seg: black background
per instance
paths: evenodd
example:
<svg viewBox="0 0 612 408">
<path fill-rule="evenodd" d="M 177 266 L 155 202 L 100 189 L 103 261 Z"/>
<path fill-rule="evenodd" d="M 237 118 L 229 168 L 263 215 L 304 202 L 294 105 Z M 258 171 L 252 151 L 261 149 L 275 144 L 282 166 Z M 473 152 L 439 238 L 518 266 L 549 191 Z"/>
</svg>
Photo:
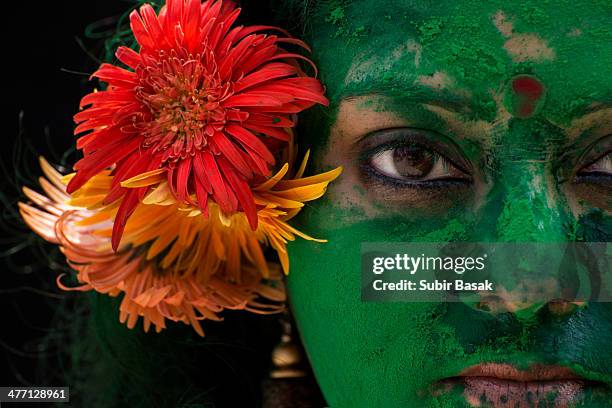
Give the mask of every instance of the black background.
<svg viewBox="0 0 612 408">
<path fill-rule="evenodd" d="M 36 156 L 43 155 L 58 164 L 62 155 L 74 142 L 72 117 L 77 110 L 80 97 L 93 88 L 94 84 L 88 82 L 88 77 L 98 65 L 104 41 L 85 37 L 86 26 L 99 20 L 111 27 L 115 19 L 133 5 L 124 1 L 61 0 L 57 1 L 17 1 L 5 2 L 2 7 L 2 46 L 0 50 L 2 71 L 1 90 L 2 133 L 0 149 L 2 165 L 1 182 L 3 202 L 1 238 L 3 256 L 0 260 L 0 309 L 1 313 L 0 346 L 0 369 L 2 373 L 1 385 L 35 385 L 37 381 L 37 364 L 40 350 L 38 340 L 52 329 L 54 310 L 59 298 L 66 295 L 54 286 L 55 274 L 43 267 L 45 255 L 40 244 L 16 218 L 16 202 L 21 196 L 18 185 L 25 184 L 34 187 L 35 178 L 40 174 Z M 19 247 L 26 245 L 31 240 L 32 244 L 18 251 Z"/>
</svg>

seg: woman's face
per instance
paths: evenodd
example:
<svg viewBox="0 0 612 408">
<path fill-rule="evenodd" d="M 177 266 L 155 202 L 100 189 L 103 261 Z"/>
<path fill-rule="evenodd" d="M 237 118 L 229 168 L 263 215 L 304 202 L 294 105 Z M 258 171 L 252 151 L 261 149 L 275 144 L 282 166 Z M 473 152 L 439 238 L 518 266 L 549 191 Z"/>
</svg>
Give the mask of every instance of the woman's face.
<svg viewBox="0 0 612 408">
<path fill-rule="evenodd" d="M 612 394 L 598 385 L 612 383 L 612 303 L 594 303 L 579 307 L 542 307 L 529 316 L 506 310 L 498 314 L 461 303 L 368 303 L 361 300 L 360 243 L 392 241 L 553 242 L 579 240 L 610 242 L 611 177 L 612 115 L 612 7 L 609 0 L 569 1 L 461 1 L 362 0 L 350 2 L 323 2 L 308 21 L 314 56 L 332 106 L 303 119 L 306 128 L 299 137 L 311 144 L 318 168 L 345 166 L 342 176 L 331 185 L 328 195 L 305 210 L 301 220 L 306 230 L 330 241 L 325 245 L 297 242 L 291 245 L 292 270 L 288 282 L 293 310 L 320 387 L 331 407 L 418 406 L 459 406 L 469 400 L 472 406 L 536 406 L 529 403 L 545 397 L 561 406 L 571 400 L 583 401 L 581 406 L 609 406 Z M 533 369 L 538 365 L 567 367 L 592 382 L 560 381 L 525 383 L 518 387 L 503 381 L 493 384 L 449 380 L 473 365 L 498 362 L 496 370 Z"/>
</svg>

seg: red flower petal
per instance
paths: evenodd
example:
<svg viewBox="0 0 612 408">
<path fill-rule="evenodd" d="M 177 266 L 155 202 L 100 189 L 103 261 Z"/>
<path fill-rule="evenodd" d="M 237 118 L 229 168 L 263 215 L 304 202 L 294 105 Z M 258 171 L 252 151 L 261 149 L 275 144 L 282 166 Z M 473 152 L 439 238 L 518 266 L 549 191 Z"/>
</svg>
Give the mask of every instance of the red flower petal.
<svg viewBox="0 0 612 408">
<path fill-rule="evenodd" d="M 276 44 L 276 39 L 272 37 L 268 37 L 262 41 L 258 48 L 260 48 L 253 54 L 249 60 L 243 62 L 241 66 L 243 72 L 247 74 L 253 71 L 257 68 L 266 63 L 270 61 L 279 50 Z"/>
<path fill-rule="evenodd" d="M 119 60 L 134 70 L 140 64 L 141 60 L 140 55 L 135 51 L 125 46 L 119 46 L 115 54 L 118 60 Z"/>
<path fill-rule="evenodd" d="M 286 78 L 270 84 L 266 84 L 258 86 L 252 89 L 253 92 L 269 94 L 274 93 L 288 94 L 291 95 L 296 99 L 318 103 L 327 106 L 329 102 L 322 94 L 322 90 L 319 83 L 315 85 L 309 81 L 312 78 Z"/>
<path fill-rule="evenodd" d="M 216 162 L 214 158 L 210 152 L 207 151 L 202 153 L 202 159 L 207 170 L 207 174 L 212 186 L 215 200 L 221 209 L 228 212 L 232 210 L 228 192 Z"/>
<path fill-rule="evenodd" d="M 168 23 L 171 25 L 180 22 L 183 14 L 184 0 L 167 0 L 166 5 L 167 15 L 166 15 Z"/>
<path fill-rule="evenodd" d="M 138 189 L 130 189 L 125 196 L 119 207 L 113 224 L 112 237 L 111 242 L 113 250 L 117 250 L 119 246 L 121 237 L 128 218 L 134 211 L 139 201 L 139 194 Z"/>
<path fill-rule="evenodd" d="M 187 158 L 180 161 L 178 165 L 176 185 L 177 198 L 183 201 L 187 201 L 189 197 L 188 188 L 188 182 L 190 175 L 192 162 L 191 158 Z"/>
<path fill-rule="evenodd" d="M 290 136 L 287 131 L 275 127 L 269 126 L 260 125 L 248 122 L 244 124 L 245 129 L 246 128 L 256 132 L 262 133 L 280 140 L 286 141 L 290 141 Z"/>
<path fill-rule="evenodd" d="M 235 95 L 226 100 L 223 105 L 227 108 L 234 107 L 279 107 L 283 106 L 284 102 L 266 93 L 248 92 L 250 93 Z"/>
<path fill-rule="evenodd" d="M 129 190 L 121 186 L 121 182 L 148 171 L 158 168 L 161 160 L 152 157 L 148 154 L 134 154 L 130 156 L 125 160 L 117 164 L 117 166 L 113 172 L 112 188 L 104 199 L 104 204 L 109 204 L 120 198 Z"/>
<path fill-rule="evenodd" d="M 241 142 L 244 148 L 253 152 L 261 157 L 269 163 L 274 164 L 275 160 L 273 156 L 268 149 L 264 143 L 256 136 L 247 130 L 240 126 L 234 125 L 229 125 L 225 128 L 227 132 Z"/>
<path fill-rule="evenodd" d="M 283 116 L 278 115 L 255 113 L 250 113 L 247 119 L 244 123 L 250 125 L 250 124 L 266 126 L 287 128 L 294 127 L 295 123 L 291 120 Z"/>
<path fill-rule="evenodd" d="M 192 39 L 196 36 L 198 28 L 200 24 L 200 13 L 201 5 L 200 0 L 188 0 L 185 7 L 185 16 L 184 20 L 185 22 L 183 31 L 186 39 Z"/>
<path fill-rule="evenodd" d="M 264 82 L 297 74 L 297 69 L 289 64 L 283 63 L 270 63 L 235 83 L 234 90 L 237 94 L 238 93 L 250 87 L 260 84 Z"/>
<path fill-rule="evenodd" d="M 250 167 L 246 163 L 243 158 L 241 153 L 232 142 L 230 142 L 224 134 L 218 131 L 213 137 L 212 141 L 218 148 L 220 152 L 229 159 L 235 168 L 239 171 L 246 177 L 250 178 L 253 173 Z"/>
<path fill-rule="evenodd" d="M 201 152 L 199 152 L 194 156 L 193 163 L 194 168 L 196 181 L 200 183 L 207 193 L 212 193 L 212 186 L 207 175 L 206 171 L 205 166 Z"/>
<path fill-rule="evenodd" d="M 203 213 L 204 217 L 208 217 L 208 197 L 209 195 L 206 189 L 203 185 L 203 183 L 196 179 L 195 186 L 196 197 L 198 202 L 198 206 Z"/>
<path fill-rule="evenodd" d="M 140 14 L 143 20 L 145 27 L 156 47 L 160 48 L 164 48 L 168 47 L 168 43 L 166 41 L 165 36 L 156 14 L 153 8 L 149 4 L 145 4 L 140 7 Z"/>
<path fill-rule="evenodd" d="M 249 49 L 253 44 L 255 40 L 255 36 L 251 36 L 245 38 L 227 54 L 224 58 L 223 62 L 219 68 L 219 75 L 222 80 L 228 80 L 232 73 L 232 68 L 235 66 L 239 66 L 239 61 Z"/>
<path fill-rule="evenodd" d="M 113 144 L 104 149 L 100 150 L 86 158 L 81 159 L 75 164 L 74 169 L 78 171 L 70 181 L 67 186 L 66 191 L 70 194 L 82 186 L 92 177 L 124 157 L 132 153 L 138 146 L 140 142 L 136 137 L 128 142 L 122 142 Z"/>
<path fill-rule="evenodd" d="M 257 212 L 254 199 L 250 187 L 241 177 L 237 175 L 229 164 L 224 158 L 219 158 L 219 165 L 224 175 L 232 187 L 233 191 L 234 191 L 252 229 L 253 230 L 257 230 L 258 221 Z"/>
<path fill-rule="evenodd" d="M 103 104 L 105 107 L 101 109 L 109 109 L 107 105 L 115 106 L 123 103 L 135 101 L 135 94 L 133 90 L 129 89 L 127 90 L 122 90 L 102 91 L 88 94 L 81 99 L 80 104 L 81 108 L 88 105 L 94 104 L 98 105 Z M 82 116 L 75 115 L 75 120 L 79 122 L 87 119 L 87 118 L 92 116 L 90 112 L 96 108 L 90 109 L 80 112 Z M 108 113 L 112 114 L 112 110 Z"/>
<path fill-rule="evenodd" d="M 104 63 L 101 66 L 92 76 L 97 78 L 102 81 L 106 82 L 113 86 L 120 86 L 129 88 L 133 88 L 138 83 L 137 78 L 135 73 L 112 65 Z"/>
<path fill-rule="evenodd" d="M 130 13 L 130 25 L 135 38 L 140 45 L 144 47 L 150 48 L 154 48 L 155 44 L 153 40 L 150 36 L 146 29 L 144 24 L 138 12 L 135 10 Z"/>
</svg>

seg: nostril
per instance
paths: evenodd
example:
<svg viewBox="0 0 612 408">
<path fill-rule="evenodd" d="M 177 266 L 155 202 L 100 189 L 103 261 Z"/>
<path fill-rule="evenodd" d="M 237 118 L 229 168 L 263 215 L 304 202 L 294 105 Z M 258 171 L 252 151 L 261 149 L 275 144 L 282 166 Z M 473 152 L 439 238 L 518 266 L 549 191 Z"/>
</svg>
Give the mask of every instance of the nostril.
<svg viewBox="0 0 612 408">
<path fill-rule="evenodd" d="M 557 317 L 562 317 L 570 315 L 574 313 L 581 307 L 586 303 L 584 302 L 572 301 L 561 299 L 555 299 L 549 302 L 548 302 L 546 306 L 550 314 Z"/>
<path fill-rule="evenodd" d="M 490 295 L 482 297 L 478 302 L 472 304 L 474 308 L 481 311 L 486 312 L 493 314 L 498 314 L 512 312 L 516 311 L 517 309 L 513 302 L 509 302 L 508 300 L 501 296 L 495 295 Z"/>
<path fill-rule="evenodd" d="M 471 303 L 471 307 L 480 311 L 490 313 L 495 315 L 505 313 L 515 313 L 530 310 L 534 313 L 544 313 L 554 317 L 565 317 L 574 313 L 586 304 L 586 302 L 575 301 L 563 299 L 554 299 L 547 302 L 528 302 L 515 299 L 502 295 L 489 295 L 481 297 L 477 302 Z"/>
</svg>

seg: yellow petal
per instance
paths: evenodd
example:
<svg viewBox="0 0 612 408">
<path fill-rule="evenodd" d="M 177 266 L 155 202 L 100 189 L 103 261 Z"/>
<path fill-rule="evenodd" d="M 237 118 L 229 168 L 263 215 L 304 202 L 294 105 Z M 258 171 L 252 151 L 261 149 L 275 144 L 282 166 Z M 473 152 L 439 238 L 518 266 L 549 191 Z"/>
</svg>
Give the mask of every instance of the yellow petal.
<svg viewBox="0 0 612 408">
<path fill-rule="evenodd" d="M 307 150 L 305 155 L 299 168 L 293 178 L 296 179 L 298 179 L 302 177 L 305 170 L 310 153 L 310 150 Z"/>
<path fill-rule="evenodd" d="M 300 208 L 305 205 L 301 202 L 280 197 L 276 196 L 275 194 L 265 193 L 261 193 L 257 195 L 263 202 L 276 204 L 278 206 L 285 208 Z"/>
<path fill-rule="evenodd" d="M 310 236 L 296 229 L 289 224 L 281 221 L 279 221 L 279 224 L 282 224 L 283 227 L 294 234 L 302 238 L 307 240 L 322 243 L 324 243 L 328 241 L 324 239 L 318 239 Z"/>
<path fill-rule="evenodd" d="M 72 206 L 90 208 L 95 206 L 101 204 L 106 196 L 106 194 L 99 195 L 90 195 L 80 196 L 73 197 L 69 199 L 68 204 Z"/>
<path fill-rule="evenodd" d="M 122 187 L 129 188 L 138 188 L 158 184 L 166 179 L 166 169 L 162 168 L 143 173 L 133 177 L 120 183 Z"/>
<path fill-rule="evenodd" d="M 271 189 L 284 177 L 287 172 L 289 168 L 289 164 L 285 163 L 279 171 L 272 177 L 261 184 L 252 189 L 255 191 L 266 191 Z"/>
<path fill-rule="evenodd" d="M 326 188 L 329 183 L 328 181 L 319 183 L 303 186 L 281 191 L 277 191 L 271 192 L 274 196 L 300 202 L 308 201 L 313 200 L 322 196 L 325 192 Z"/>
<path fill-rule="evenodd" d="M 162 182 L 142 200 L 143 204 L 152 205 L 170 205 L 169 201 L 175 202 L 166 182 Z"/>
<path fill-rule="evenodd" d="M 276 186 L 278 190 L 284 190 L 298 187 L 302 187 L 308 185 L 317 184 L 323 182 L 329 183 L 335 179 L 341 174 L 343 170 L 342 166 L 330 171 L 316 175 L 303 178 L 288 180 L 283 180 L 279 182 Z"/>
</svg>

